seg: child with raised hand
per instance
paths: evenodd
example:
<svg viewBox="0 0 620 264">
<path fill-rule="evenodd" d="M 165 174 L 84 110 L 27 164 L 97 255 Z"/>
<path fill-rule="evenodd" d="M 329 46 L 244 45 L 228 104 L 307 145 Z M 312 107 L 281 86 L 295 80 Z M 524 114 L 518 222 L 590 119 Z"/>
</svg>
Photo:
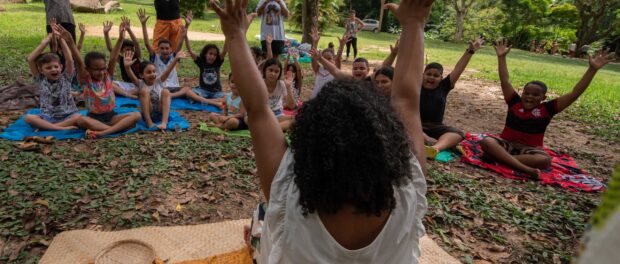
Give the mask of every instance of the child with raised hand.
<svg viewBox="0 0 620 264">
<path fill-rule="evenodd" d="M 228 79 L 231 92 L 226 94 L 225 101 L 225 106 L 223 115 L 215 113 L 211 113 L 208 119 L 215 123 L 217 127 L 226 130 L 243 130 L 248 128 L 248 127 L 245 121 L 246 113 L 245 107 L 244 107 L 235 85 L 234 78 L 231 72 Z"/>
<path fill-rule="evenodd" d="M 283 130 L 287 130 L 291 124 L 291 117 L 284 115 L 284 107 L 291 109 L 295 108 L 296 102 L 293 97 L 292 86 L 293 79 L 289 77 L 281 80 L 283 69 L 281 62 L 274 58 L 267 60 L 264 64 L 262 75 L 263 73 L 264 83 L 266 84 L 269 97 L 269 105 L 273 113 L 278 119 Z"/>
<path fill-rule="evenodd" d="M 171 98 L 170 92 L 163 87 L 163 83 L 170 73 L 180 60 L 188 57 L 184 52 L 179 52 L 172 62 L 168 66 L 161 76 L 157 75 L 156 69 L 154 64 L 150 62 L 144 62 L 140 74 L 141 80 L 136 77 L 130 69 L 135 62 L 132 50 L 127 50 L 124 56 L 124 66 L 133 82 L 139 89 L 140 106 L 142 114 L 142 118 L 146 123 L 149 128 L 153 127 L 155 123 L 161 122 L 156 127 L 161 130 L 167 129 L 170 110 Z"/>
<path fill-rule="evenodd" d="M 141 49 L 134 33 L 131 29 L 130 20 L 124 16 L 121 19 L 121 23 L 127 31 L 131 39 L 132 40 L 125 39 L 122 44 L 120 55 L 117 59 L 118 61 L 122 79 L 119 81 L 113 81 L 113 87 L 116 95 L 121 95 L 129 98 L 138 99 L 138 87 L 133 82 L 129 76 L 124 65 L 124 54 L 126 54 L 128 50 L 132 50 L 133 57 L 131 61 L 136 61 L 130 68 L 136 76 L 140 75 L 142 58 L 141 55 Z M 112 46 L 109 34 L 112 26 L 112 22 L 104 22 L 104 36 L 108 52 L 112 52 Z"/>
<path fill-rule="evenodd" d="M 50 33 L 28 57 L 27 59 L 30 71 L 37 83 L 40 93 L 39 101 L 40 101 L 40 115 L 26 115 L 25 122 L 38 129 L 49 130 L 66 130 L 77 129 L 76 125 L 80 115 L 71 94 L 73 76 L 75 75 L 73 59 L 67 43 L 73 43 L 68 33 L 69 40 L 62 37 L 59 31 L 54 30 L 54 33 Z M 66 66 L 64 70 L 59 56 L 55 53 L 42 53 L 53 37 L 53 34 L 60 38 L 60 43 L 65 59 Z"/>
<path fill-rule="evenodd" d="M 311 55 L 313 59 L 321 63 L 326 70 L 337 80 L 342 80 L 351 79 L 363 81 L 363 80 L 370 81 L 370 78 L 368 77 L 369 71 L 369 62 L 364 58 L 359 57 L 354 60 L 352 64 L 352 70 L 350 74 L 346 73 L 338 68 L 335 64 L 323 57 L 322 53 L 315 49 L 311 49 Z"/>
<path fill-rule="evenodd" d="M 471 41 L 468 48 L 457 63 L 453 70 L 447 77 L 443 78 L 443 65 L 436 63 L 431 63 L 427 65 L 424 71 L 424 77 L 422 87 L 420 108 L 422 124 L 425 140 L 429 146 L 426 149 L 428 158 L 433 158 L 441 151 L 454 148 L 464 139 L 464 133 L 460 129 L 444 124 L 444 115 L 448 93 L 452 90 L 474 54 L 483 47 L 484 41 L 483 37 Z"/>
<path fill-rule="evenodd" d="M 213 44 L 208 44 L 203 47 L 199 55 L 195 54 L 192 49 L 189 40 L 186 35 L 185 40 L 187 49 L 195 64 L 199 67 L 200 71 L 199 86 L 196 87 L 187 91 L 186 97 L 192 100 L 205 104 L 211 104 L 222 108 L 221 98 L 223 97 L 221 81 L 221 67 L 224 63 L 227 52 L 226 43 L 221 52 L 217 45 Z"/>
<path fill-rule="evenodd" d="M 298 61 L 299 53 L 294 53 L 290 50 L 284 64 L 285 74 L 285 80 L 291 80 L 291 86 L 293 94 L 293 98 L 295 102 L 299 101 L 301 96 L 303 83 L 303 72 L 301 66 Z M 297 109 L 297 104 L 295 104 L 294 108 L 286 108 L 292 110 Z M 292 57 L 294 63 L 290 63 Z"/>
<path fill-rule="evenodd" d="M 113 90 L 111 77 L 114 76 L 116 60 L 112 59 L 106 64 L 105 55 L 98 52 L 88 52 L 83 61 L 76 46 L 70 43 L 71 53 L 77 63 L 78 77 L 82 85 L 82 94 L 85 100 L 89 115 L 81 117 L 78 121 L 78 126 L 87 130 L 86 133 L 86 138 L 93 139 L 128 129 L 134 126 L 140 118 L 140 113 L 117 114 L 114 110 L 115 104 L 115 95 Z M 125 28 L 121 25 L 119 29 L 119 38 L 111 54 L 111 58 L 118 58 L 121 46 L 125 33 Z M 59 29 L 63 36 L 70 34 L 60 28 Z"/>
<path fill-rule="evenodd" d="M 139 9 L 137 14 L 142 26 L 144 43 L 149 53 L 150 62 L 154 63 L 156 67 L 157 75 L 161 76 L 166 69 L 169 63 L 171 63 L 176 55 L 182 48 L 189 25 L 188 19 L 185 26 L 179 25 L 180 36 L 176 44 L 176 48 L 172 50 L 171 40 L 164 38 L 159 39 L 157 43 L 157 52 L 149 43 L 149 39 L 146 24 L 150 16 L 146 16 L 146 11 L 143 9 Z M 172 98 L 182 97 L 186 95 L 188 88 L 183 87 L 180 85 L 178 75 L 175 67 L 163 84 L 165 89 L 170 90 Z M 191 12 L 187 14 L 191 17 Z"/>
<path fill-rule="evenodd" d="M 509 107 L 505 126 L 499 137 L 488 137 L 481 141 L 481 145 L 486 157 L 491 158 L 507 165 L 514 169 L 530 175 L 534 179 L 538 179 L 540 170 L 548 168 L 551 164 L 551 158 L 543 149 L 543 140 L 546 129 L 554 116 L 565 109 L 578 99 L 581 94 L 585 91 L 598 71 L 600 69 L 612 60 L 613 56 L 608 50 L 600 51 L 594 56 L 589 58 L 589 67 L 581 79 L 575 86 L 571 92 L 550 101 L 543 102 L 546 98 L 547 87 L 542 81 L 531 81 L 524 86 L 522 94 L 518 95 L 510 82 L 506 58 L 511 48 L 506 40 L 501 40 L 493 44 L 498 57 L 498 69 L 504 98 Z"/>
<path fill-rule="evenodd" d="M 334 79 L 334 77 L 323 65 L 319 64 L 318 57 L 312 56 L 311 61 L 312 68 L 315 75 L 315 84 L 310 99 L 315 98 L 321 90 L 323 86 Z M 335 64 L 339 69 L 339 65 L 335 59 L 334 50 L 329 48 L 322 51 L 321 56 L 324 59 L 330 62 Z M 312 42 L 312 48 L 317 49 L 320 38 L 317 30 L 313 29 L 311 33 Z M 341 52 L 341 48 L 339 51 Z M 341 46 L 342 49 L 342 43 Z"/>
<path fill-rule="evenodd" d="M 237 88 L 246 107 L 260 185 L 268 204 L 261 236 L 259 263 L 416 263 L 420 255 L 419 240 L 425 233 L 422 221 L 426 208 L 426 186 L 419 160 L 424 160 L 421 131 L 418 106 L 423 67 L 423 29 L 433 1 L 403 0 L 400 7 L 389 3 L 388 8 L 394 11 L 403 26 L 402 45 L 412 48 L 401 51 L 393 86 L 391 102 L 369 83 L 352 80 L 336 81 L 327 84 L 317 97 L 305 103 L 300 110 L 292 131 L 290 150 L 277 120 L 268 105 L 269 97 L 266 84 L 262 83 L 260 73 L 253 64 L 248 64 L 251 58 L 246 38 L 248 24 L 245 16 L 248 0 L 237 1 L 226 0 L 225 11 L 212 0 L 210 5 L 218 15 L 230 49 L 237 51 L 230 54 L 231 67 L 234 74 L 243 73 L 244 77 L 236 79 Z M 417 159 L 411 152 L 412 145 L 422 157 Z"/>
</svg>

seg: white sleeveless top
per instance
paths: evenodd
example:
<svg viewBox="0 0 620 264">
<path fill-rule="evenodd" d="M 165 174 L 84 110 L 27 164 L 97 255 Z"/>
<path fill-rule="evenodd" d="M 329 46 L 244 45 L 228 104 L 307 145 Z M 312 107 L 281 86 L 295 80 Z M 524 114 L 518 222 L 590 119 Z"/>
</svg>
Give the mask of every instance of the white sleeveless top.
<svg viewBox="0 0 620 264">
<path fill-rule="evenodd" d="M 422 219 L 427 209 L 426 192 L 426 183 L 420 165 L 415 157 L 411 159 L 412 169 L 412 180 L 408 180 L 407 184 L 394 189 L 394 196 L 396 200 L 396 206 L 382 230 L 372 243 L 362 249 L 354 250 L 349 250 L 341 246 L 329 233 L 322 223 L 317 213 L 309 214 L 304 218 L 299 203 L 299 190 L 294 183 L 294 164 L 293 155 L 289 148 L 284 155 L 279 168 L 272 182 L 269 202 L 267 208 L 261 236 L 260 264 L 275 263 L 410 263 L 417 263 L 420 255 L 419 240 L 425 233 L 425 229 L 422 223 Z"/>
<path fill-rule="evenodd" d="M 315 83 L 312 94 L 310 98 L 311 99 L 315 98 L 321 90 L 325 84 L 326 84 L 334 79 L 333 75 L 321 65 L 320 66 L 320 67 L 316 74 L 315 79 Z"/>
<path fill-rule="evenodd" d="M 170 54 L 167 63 L 164 62 L 159 54 L 155 54 L 152 59 L 152 62 L 155 64 L 156 68 L 156 72 L 157 76 L 161 76 L 163 72 L 164 72 L 170 62 L 171 63 L 173 59 L 174 61 L 175 54 Z M 177 75 L 177 71 L 175 66 L 170 73 L 168 77 L 164 83 L 163 81 L 163 86 L 167 88 L 173 88 L 180 87 L 179 80 Z"/>
</svg>

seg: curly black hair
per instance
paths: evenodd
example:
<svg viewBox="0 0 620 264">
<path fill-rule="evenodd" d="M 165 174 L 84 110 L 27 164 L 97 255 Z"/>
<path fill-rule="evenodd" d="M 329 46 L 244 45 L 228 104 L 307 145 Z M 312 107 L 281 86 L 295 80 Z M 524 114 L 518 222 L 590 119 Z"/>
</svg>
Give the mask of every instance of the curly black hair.
<svg viewBox="0 0 620 264">
<path fill-rule="evenodd" d="M 378 91 L 371 82 L 346 80 L 348 81 L 334 81 L 325 85 L 317 97 L 305 103 L 296 117 L 296 121 L 292 128 L 291 147 L 294 157 L 294 181 L 300 192 L 300 204 L 304 215 L 318 211 L 328 213 L 336 213 L 346 205 L 353 205 L 359 214 L 378 215 L 383 211 L 395 208 L 394 187 L 405 184 L 405 180 L 411 178 L 412 168 L 410 162 L 411 156 L 410 143 L 403 126 L 390 106 L 388 97 Z"/>
<path fill-rule="evenodd" d="M 206 56 L 209 50 L 213 49 L 215 50 L 217 55 L 215 60 L 213 64 L 217 64 L 216 65 L 221 63 L 220 50 L 218 46 L 214 44 L 206 44 L 201 51 L 198 58 L 197 59 L 198 62 L 204 65 L 208 65 L 208 63 L 206 59 Z"/>
</svg>

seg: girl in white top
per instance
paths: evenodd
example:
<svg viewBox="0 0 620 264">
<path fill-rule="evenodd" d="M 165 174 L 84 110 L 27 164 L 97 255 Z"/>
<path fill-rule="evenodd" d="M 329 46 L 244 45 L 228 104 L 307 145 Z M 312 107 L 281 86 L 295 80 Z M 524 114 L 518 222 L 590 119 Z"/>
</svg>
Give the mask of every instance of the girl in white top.
<svg viewBox="0 0 620 264">
<path fill-rule="evenodd" d="M 281 80 L 283 72 L 283 67 L 281 63 L 278 59 L 272 58 L 265 61 L 262 71 L 264 82 L 267 88 L 268 94 L 268 103 L 273 113 L 277 118 L 283 131 L 286 131 L 292 123 L 292 117 L 284 115 L 284 104 L 289 109 L 293 109 L 296 105 L 292 90 L 292 83 L 294 79 L 289 76 L 285 80 Z"/>
<path fill-rule="evenodd" d="M 262 234 L 259 263 L 416 263 L 419 255 L 419 238 L 425 233 L 421 221 L 426 209 L 424 169 L 424 151 L 419 109 L 419 97 L 423 67 L 423 34 L 424 22 L 430 11 L 433 0 L 403 0 L 400 7 L 390 3 L 386 7 L 393 11 L 403 26 L 402 45 L 413 48 L 400 52 L 401 59 L 397 63 L 390 103 L 371 83 L 348 80 L 330 82 L 316 98 L 305 103 L 298 113 L 292 132 L 290 150 L 277 120 L 268 103 L 268 91 L 257 68 L 250 64 L 251 56 L 245 37 L 249 23 L 246 17 L 247 0 L 240 1 L 226 0 L 225 11 L 213 0 L 209 3 L 220 18 L 223 31 L 232 50 L 239 51 L 230 54 L 231 66 L 234 75 L 243 73 L 244 77 L 237 80 L 237 87 L 246 107 L 261 188 L 267 201 L 267 207 Z"/>
</svg>

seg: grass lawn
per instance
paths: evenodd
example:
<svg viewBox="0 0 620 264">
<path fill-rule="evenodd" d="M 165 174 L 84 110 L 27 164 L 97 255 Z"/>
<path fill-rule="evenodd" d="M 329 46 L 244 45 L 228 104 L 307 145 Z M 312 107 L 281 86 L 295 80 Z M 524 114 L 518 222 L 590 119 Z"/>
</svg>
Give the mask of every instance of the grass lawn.
<svg viewBox="0 0 620 264">
<path fill-rule="evenodd" d="M 61 141 L 35 152 L 21 151 L 13 147 L 11 142 L 0 140 L 0 257 L 0 263 L 36 263 L 55 234 L 67 230 L 84 228 L 115 230 L 148 225 L 183 225 L 246 218 L 260 199 L 250 140 L 201 133 L 195 129 L 196 121 L 204 119 L 204 112 L 183 112 L 192 125 L 190 131 L 179 133 L 140 133 L 113 139 L 89 141 L 77 140 Z M 425 221 L 428 233 L 442 242 L 442 246 L 466 263 L 479 259 L 507 259 L 516 263 L 552 263 L 556 258 L 568 263 L 585 228 L 589 215 L 598 202 L 599 194 L 572 193 L 558 188 L 502 179 L 487 172 L 458 164 L 439 165 L 432 162 L 428 183 L 429 208 Z M 0 43 L 4 60 L 0 67 L 0 85 L 11 83 L 18 78 L 29 78 L 25 58 L 44 37 L 44 7 L 42 3 L 3 4 L 7 11 L 0 13 Z M 561 117 L 594 127 L 590 132 L 605 136 L 605 143 L 616 144 L 620 139 L 620 65 L 614 63 L 601 71 L 583 97 Z M 570 90 L 587 68 L 587 61 L 539 55 L 514 49 L 508 60 L 513 84 L 518 87 L 531 80 L 539 79 L 549 84 L 552 97 Z M 100 25 L 107 20 L 113 20 L 117 26 L 121 16 L 130 16 L 135 33 L 140 34 L 139 22 L 135 14 L 139 8 L 146 8 L 151 17 L 148 26 L 153 28 L 155 21 L 154 9 L 150 0 L 120 1 L 124 10 L 108 14 L 74 14 L 76 21 L 89 25 Z M 392 34 L 363 32 L 359 34 L 360 54 L 372 60 L 382 60 L 397 36 Z M 487 47 L 474 56 L 468 68 L 474 72 L 466 77 L 497 81 L 497 60 L 492 47 Z M 465 51 L 466 45 L 427 40 L 428 60 L 443 63 L 450 69 Z M 204 19 L 195 19 L 191 31 L 221 33 L 218 21 L 210 11 Z M 82 51 L 105 50 L 103 38 L 92 37 L 87 34 Z M 343 28 L 333 28 L 324 33 L 321 47 L 325 47 L 343 33 Z M 183 62 L 179 73 L 181 77 L 196 77 L 199 71 L 192 62 Z M 597 165 L 606 164 L 604 158 L 575 150 L 574 156 Z M 260 44 L 253 36 L 258 35 L 260 24 L 255 21 L 250 27 L 248 35 L 252 45 Z M 21 113 L 0 113 L 0 127 L 6 119 L 15 120 Z M 195 51 L 207 42 L 193 41 Z M 313 78 L 305 78 L 305 85 L 312 87 Z M 222 71 L 224 77 L 230 70 L 227 62 Z M 293 31 L 289 35 L 300 40 L 300 33 Z"/>
</svg>

